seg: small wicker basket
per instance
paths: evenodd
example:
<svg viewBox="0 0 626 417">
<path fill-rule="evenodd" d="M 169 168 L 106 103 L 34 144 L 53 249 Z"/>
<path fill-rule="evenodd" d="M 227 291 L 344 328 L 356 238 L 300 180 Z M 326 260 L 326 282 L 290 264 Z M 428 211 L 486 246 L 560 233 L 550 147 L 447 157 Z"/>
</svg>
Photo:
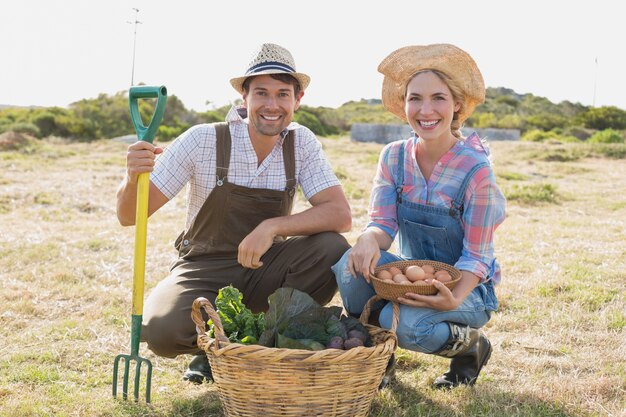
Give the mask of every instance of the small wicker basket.
<svg viewBox="0 0 626 417">
<path fill-rule="evenodd" d="M 195 300 L 192 306 L 192 317 L 198 333 L 198 346 L 207 353 L 225 416 L 260 417 L 298 417 L 313 416 L 336 417 L 367 416 L 373 398 L 376 393 L 390 358 L 397 346 L 396 330 L 399 319 L 399 306 L 393 302 L 393 317 L 391 331 L 367 324 L 372 307 L 382 297 L 374 296 L 368 302 L 360 318 L 373 340 L 373 346 L 353 348 L 349 350 L 327 349 L 316 351 L 265 347 L 260 345 L 246 345 L 229 342 L 224 333 L 220 318 L 209 301 L 201 297 Z M 216 339 L 208 338 L 201 308 L 213 320 Z"/>
<path fill-rule="evenodd" d="M 376 293 L 384 299 L 391 301 L 397 301 L 397 298 L 404 295 L 409 292 L 425 295 L 434 295 L 439 291 L 434 285 L 404 284 L 399 284 L 393 281 L 381 280 L 374 275 L 370 275 L 370 279 Z M 435 271 L 445 270 L 451 275 L 452 281 L 444 283 L 451 291 L 460 280 L 461 276 L 461 272 L 456 268 L 447 264 L 440 262 L 428 260 L 412 260 L 408 261 L 398 261 L 385 264 L 378 266 L 375 270 L 376 275 L 382 270 L 388 269 L 392 267 L 396 267 L 404 271 L 406 267 L 413 265 L 423 266 L 424 265 L 430 265 L 434 267 Z"/>
</svg>

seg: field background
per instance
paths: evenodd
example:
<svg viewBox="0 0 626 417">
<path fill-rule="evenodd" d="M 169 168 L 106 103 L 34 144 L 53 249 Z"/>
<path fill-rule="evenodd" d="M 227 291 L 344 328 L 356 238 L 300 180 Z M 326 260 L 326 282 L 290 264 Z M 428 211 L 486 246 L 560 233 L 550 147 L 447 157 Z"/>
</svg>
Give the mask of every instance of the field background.
<svg viewBox="0 0 626 417">
<path fill-rule="evenodd" d="M 626 248 L 626 182 L 624 145 L 598 145 L 518 142 L 492 142 L 494 170 L 508 200 L 508 218 L 497 232 L 497 255 L 503 267 L 503 283 L 496 289 L 502 306 L 485 329 L 494 346 L 494 353 L 475 387 L 464 387 L 448 392 L 433 391 L 429 384 L 447 368 L 447 359 L 400 350 L 397 383 L 375 396 L 370 416 L 626 416 Z M 151 406 L 111 399 L 112 360 L 118 353 L 129 353 L 134 228 L 119 227 L 115 214 L 115 191 L 124 173 L 126 145 L 118 142 L 71 143 L 52 138 L 0 150 L 0 416 L 222 416 L 215 385 L 192 386 L 179 381 L 189 358 L 165 359 L 157 357 L 142 346 L 139 354 L 150 359 L 154 365 Z M 345 234 L 352 244 L 367 221 L 369 190 L 381 145 L 351 142 L 347 137 L 321 139 L 351 202 L 354 220 L 352 232 Z M 182 194 L 157 212 L 149 221 L 146 277 L 147 292 L 163 277 L 175 255 L 172 242 L 184 225 L 185 198 Z M 296 210 L 306 207 L 299 201 Z"/>
</svg>

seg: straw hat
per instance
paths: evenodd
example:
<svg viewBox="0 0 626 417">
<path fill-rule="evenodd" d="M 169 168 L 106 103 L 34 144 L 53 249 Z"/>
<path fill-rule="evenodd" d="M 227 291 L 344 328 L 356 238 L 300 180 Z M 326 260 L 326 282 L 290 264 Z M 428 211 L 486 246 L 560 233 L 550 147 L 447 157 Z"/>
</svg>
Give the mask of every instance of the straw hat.
<svg viewBox="0 0 626 417">
<path fill-rule="evenodd" d="M 280 74 L 288 74 L 297 79 L 303 92 L 310 82 L 310 77 L 303 73 L 296 72 L 295 62 L 290 52 L 286 49 L 278 45 L 269 43 L 263 43 L 260 47 L 253 55 L 253 57 L 249 64 L 245 75 L 230 80 L 231 85 L 240 93 L 244 94 L 243 85 L 246 78 L 259 75 Z"/>
<path fill-rule="evenodd" d="M 469 54 L 457 47 L 449 44 L 434 44 L 432 45 L 419 45 L 403 47 L 391 53 L 378 65 L 378 71 L 384 75 L 382 91 L 382 100 L 385 108 L 406 122 L 404 99 L 407 83 L 417 72 L 428 69 L 438 70 L 451 78 L 465 94 L 465 105 L 458 114 L 458 119 L 462 123 L 470 116 L 476 106 L 485 100 L 485 88 L 483 78 L 476 64 Z"/>
</svg>

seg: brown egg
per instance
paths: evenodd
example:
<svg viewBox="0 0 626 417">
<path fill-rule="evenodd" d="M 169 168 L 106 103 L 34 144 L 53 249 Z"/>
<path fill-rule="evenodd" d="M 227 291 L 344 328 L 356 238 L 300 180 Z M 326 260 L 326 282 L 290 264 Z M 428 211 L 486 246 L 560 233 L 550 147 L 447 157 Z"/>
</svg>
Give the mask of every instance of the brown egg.
<svg viewBox="0 0 626 417">
<path fill-rule="evenodd" d="M 431 285 L 430 283 L 425 281 L 426 280 L 419 280 L 412 283 L 414 285 L 423 286 L 427 286 Z"/>
<path fill-rule="evenodd" d="M 392 280 L 392 274 L 387 270 L 382 270 L 378 272 L 377 277 L 378 278 L 382 280 Z"/>
<path fill-rule="evenodd" d="M 392 277 L 399 274 L 402 274 L 402 270 L 396 267 L 391 267 L 387 270 L 391 273 Z"/>
<path fill-rule="evenodd" d="M 443 282 L 447 282 L 452 281 L 452 278 L 448 272 L 444 270 L 441 270 L 435 273 L 435 277 L 438 281 Z"/>
<path fill-rule="evenodd" d="M 435 277 L 433 273 L 425 273 L 425 275 L 423 279 L 426 280 L 430 280 L 435 279 Z"/>
<path fill-rule="evenodd" d="M 435 270 L 433 266 L 432 265 L 424 264 L 426 265 L 422 265 L 421 267 L 427 275 L 428 274 L 434 274 L 435 272 Z"/>
<path fill-rule="evenodd" d="M 410 283 L 404 274 L 400 273 L 393 276 L 393 281 L 397 283 L 402 284 Z"/>
<path fill-rule="evenodd" d="M 405 273 L 406 276 L 409 281 L 413 282 L 424 279 L 425 273 L 422 268 L 416 265 L 411 265 L 406 268 Z"/>
</svg>

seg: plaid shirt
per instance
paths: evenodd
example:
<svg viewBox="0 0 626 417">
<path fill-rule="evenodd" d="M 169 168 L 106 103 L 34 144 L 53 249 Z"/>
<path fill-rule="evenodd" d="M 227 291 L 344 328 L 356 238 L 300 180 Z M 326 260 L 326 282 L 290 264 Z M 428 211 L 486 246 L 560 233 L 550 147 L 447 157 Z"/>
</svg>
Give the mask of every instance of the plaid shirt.
<svg viewBox="0 0 626 417">
<path fill-rule="evenodd" d="M 501 275 L 494 256 L 494 233 L 505 217 L 505 198 L 496 184 L 492 168 L 488 166 L 478 170 L 470 181 L 465 193 L 462 223 L 465 232 L 461 257 L 455 265 L 458 269 L 470 271 L 483 280 L 490 279 L 496 284 L 500 282 Z M 474 133 L 467 138 L 459 141 L 445 154 L 435 166 L 427 183 L 417 164 L 415 153 L 419 138 L 415 136 L 406 140 L 405 145 L 404 178 L 403 197 L 410 202 L 448 208 L 459 191 L 461 183 L 471 168 L 478 163 L 487 160 L 488 150 L 484 148 L 478 135 Z M 397 195 L 394 180 L 397 176 L 397 165 L 401 140 L 386 146 L 381 153 L 371 195 L 368 227 L 373 226 L 381 229 L 395 239 L 398 229 L 396 202 Z"/>
<path fill-rule="evenodd" d="M 232 140 L 231 153 L 228 181 L 234 184 L 250 188 L 280 190 L 285 190 L 286 183 L 282 147 L 285 137 L 289 130 L 295 130 L 295 163 L 296 181 L 302 189 L 304 196 L 308 199 L 326 188 L 340 184 L 324 154 L 320 143 L 309 129 L 296 123 L 291 123 L 282 133 L 274 148 L 260 165 L 248 134 L 248 121 L 245 117 L 245 110 L 232 107 L 225 120 L 230 123 Z M 215 185 L 216 179 L 216 136 L 214 127 L 208 123 L 192 127 L 170 144 L 158 158 L 154 170 L 151 175 L 151 180 L 168 199 L 173 199 L 186 184 L 187 188 L 187 214 L 186 229 L 188 229 Z"/>
</svg>

